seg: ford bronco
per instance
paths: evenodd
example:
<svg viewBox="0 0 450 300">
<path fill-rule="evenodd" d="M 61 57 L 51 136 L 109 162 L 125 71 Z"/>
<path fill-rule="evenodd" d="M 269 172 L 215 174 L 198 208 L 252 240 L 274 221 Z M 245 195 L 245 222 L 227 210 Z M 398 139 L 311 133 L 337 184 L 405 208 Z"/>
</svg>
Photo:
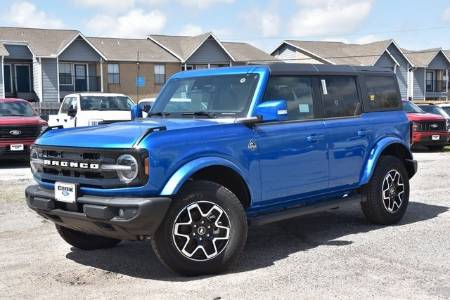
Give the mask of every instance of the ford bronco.
<svg viewBox="0 0 450 300">
<path fill-rule="evenodd" d="M 133 120 L 128 122 L 80 128 L 58 129 L 51 128 L 38 139 L 31 152 L 31 168 L 37 184 L 26 188 L 26 198 L 29 207 L 45 218 L 54 222 L 61 237 L 76 248 L 88 250 L 112 247 L 124 240 L 150 239 L 155 253 L 166 266 L 183 275 L 211 274 L 221 272 L 237 260 L 246 242 L 248 226 L 264 224 L 333 208 L 350 201 L 360 202 L 363 212 L 371 222 L 388 225 L 399 221 L 407 209 L 409 198 L 409 179 L 416 173 L 417 165 L 410 151 L 410 124 L 402 106 L 398 85 L 393 73 L 382 69 L 363 67 L 287 64 L 235 67 L 177 73 L 167 82 L 148 114 L 148 118 L 140 118 L 141 112 L 138 106 L 133 107 Z"/>
</svg>

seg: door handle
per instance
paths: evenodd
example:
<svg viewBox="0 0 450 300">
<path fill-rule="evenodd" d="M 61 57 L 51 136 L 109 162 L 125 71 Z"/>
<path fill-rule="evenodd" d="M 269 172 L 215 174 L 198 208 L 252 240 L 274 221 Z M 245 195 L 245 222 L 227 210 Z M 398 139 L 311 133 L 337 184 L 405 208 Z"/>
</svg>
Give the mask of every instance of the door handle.
<svg viewBox="0 0 450 300">
<path fill-rule="evenodd" d="M 306 140 L 309 142 L 317 142 L 324 139 L 326 137 L 323 135 L 319 135 L 313 134 L 311 135 L 306 137 Z"/>
<path fill-rule="evenodd" d="M 371 134 L 373 132 L 370 130 L 358 130 L 357 132 L 357 136 L 362 137 L 366 136 Z"/>
</svg>

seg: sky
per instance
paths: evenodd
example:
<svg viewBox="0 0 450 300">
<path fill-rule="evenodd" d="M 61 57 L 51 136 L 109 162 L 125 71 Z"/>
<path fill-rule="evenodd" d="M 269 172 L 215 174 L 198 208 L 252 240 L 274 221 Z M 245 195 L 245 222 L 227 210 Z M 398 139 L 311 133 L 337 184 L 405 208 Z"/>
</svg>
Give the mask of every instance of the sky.
<svg viewBox="0 0 450 300">
<path fill-rule="evenodd" d="M 222 41 L 241 41 L 248 42 L 270 53 L 285 39 L 340 41 L 351 43 L 363 43 L 394 38 L 401 47 L 411 49 L 426 49 L 438 47 L 450 50 L 450 1 L 446 0 L 280 0 L 59 0 L 0 0 L 0 26 L 12 26 L 46 28 L 63 28 L 80 30 L 85 36 L 99 36 L 145 38 L 148 34 L 170 34 L 193 35 L 211 31 Z"/>
</svg>

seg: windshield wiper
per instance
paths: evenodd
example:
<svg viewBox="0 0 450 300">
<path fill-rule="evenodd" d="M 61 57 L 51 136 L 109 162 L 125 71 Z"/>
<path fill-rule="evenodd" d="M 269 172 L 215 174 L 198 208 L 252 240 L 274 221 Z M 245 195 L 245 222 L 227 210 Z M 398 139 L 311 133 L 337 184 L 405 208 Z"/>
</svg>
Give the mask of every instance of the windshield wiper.
<svg viewBox="0 0 450 300">
<path fill-rule="evenodd" d="M 184 116 L 205 116 L 209 118 L 215 118 L 216 116 L 217 115 L 213 112 L 201 111 L 197 111 L 195 112 L 185 112 L 181 114 Z"/>
<path fill-rule="evenodd" d="M 4 116 L 26 116 L 23 114 L 4 114 L 6 115 L 1 115 Z"/>
<path fill-rule="evenodd" d="M 152 113 L 148 113 L 148 117 L 154 116 L 158 116 L 165 117 L 170 115 L 170 113 L 168 112 L 154 112 Z"/>
</svg>

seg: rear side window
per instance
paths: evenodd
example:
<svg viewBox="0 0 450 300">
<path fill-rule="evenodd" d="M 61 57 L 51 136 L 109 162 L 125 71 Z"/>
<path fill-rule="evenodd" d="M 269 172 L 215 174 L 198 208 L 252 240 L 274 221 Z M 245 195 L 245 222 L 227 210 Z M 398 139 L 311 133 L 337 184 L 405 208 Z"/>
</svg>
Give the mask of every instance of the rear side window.
<svg viewBox="0 0 450 300">
<path fill-rule="evenodd" d="M 394 77 L 386 76 L 367 76 L 365 79 L 366 83 L 367 93 L 367 97 L 366 101 L 367 105 L 367 109 L 370 111 L 379 111 L 395 109 L 400 109 L 401 97 L 398 88 L 396 80 Z"/>
<path fill-rule="evenodd" d="M 278 100 L 286 100 L 288 108 L 288 120 L 303 120 L 314 119 L 315 115 L 314 113 L 313 90 L 312 79 L 307 77 L 293 76 L 276 76 L 269 79 L 267 88 L 264 96 L 263 101 Z"/>
<path fill-rule="evenodd" d="M 354 77 L 348 76 L 328 76 L 330 77 L 321 78 L 321 84 L 323 97 L 324 113 L 325 117 L 328 118 L 347 117 L 356 116 L 361 114 L 361 105 L 358 94 L 356 80 Z"/>
</svg>

